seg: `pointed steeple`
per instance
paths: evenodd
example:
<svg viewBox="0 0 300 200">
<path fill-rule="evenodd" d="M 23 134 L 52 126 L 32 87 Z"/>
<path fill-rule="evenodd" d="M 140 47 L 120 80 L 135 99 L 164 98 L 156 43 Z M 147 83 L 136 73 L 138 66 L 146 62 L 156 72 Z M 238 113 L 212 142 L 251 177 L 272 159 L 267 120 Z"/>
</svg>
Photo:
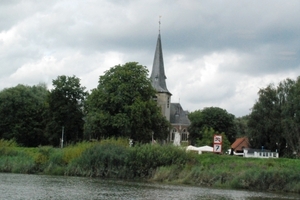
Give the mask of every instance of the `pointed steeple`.
<svg viewBox="0 0 300 200">
<path fill-rule="evenodd" d="M 157 92 L 162 93 L 167 93 L 171 95 L 171 94 L 168 90 L 166 84 L 166 77 L 164 69 L 163 55 L 161 41 L 161 39 L 160 32 L 158 36 L 157 43 L 154 58 L 151 76 L 150 77 L 153 87 L 155 88 Z"/>
</svg>

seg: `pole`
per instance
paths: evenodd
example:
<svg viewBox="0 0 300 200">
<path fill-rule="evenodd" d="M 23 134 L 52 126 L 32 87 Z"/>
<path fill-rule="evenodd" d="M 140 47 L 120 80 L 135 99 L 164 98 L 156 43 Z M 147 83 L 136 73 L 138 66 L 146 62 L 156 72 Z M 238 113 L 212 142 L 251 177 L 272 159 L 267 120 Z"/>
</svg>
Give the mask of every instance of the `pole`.
<svg viewBox="0 0 300 200">
<path fill-rule="evenodd" d="M 152 130 L 152 144 L 154 144 L 154 137 L 153 139 L 154 132 Z"/>
<path fill-rule="evenodd" d="M 64 136 L 64 126 L 62 126 L 62 133 L 61 144 L 61 148 L 63 148 Z"/>
</svg>

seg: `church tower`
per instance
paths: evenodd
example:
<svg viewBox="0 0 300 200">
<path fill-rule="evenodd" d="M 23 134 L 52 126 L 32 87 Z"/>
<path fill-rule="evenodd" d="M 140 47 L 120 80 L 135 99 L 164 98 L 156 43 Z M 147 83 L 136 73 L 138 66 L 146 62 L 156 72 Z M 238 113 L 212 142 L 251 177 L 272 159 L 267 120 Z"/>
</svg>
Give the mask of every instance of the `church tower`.
<svg viewBox="0 0 300 200">
<path fill-rule="evenodd" d="M 168 121 L 170 121 L 171 96 L 172 95 L 168 90 L 166 84 L 166 77 L 164 68 L 163 55 L 162 49 L 160 31 L 159 33 L 156 46 L 156 47 L 153 64 L 152 71 L 150 78 L 152 83 L 152 86 L 156 89 L 157 93 L 156 95 L 157 99 L 157 103 L 158 105 L 161 109 L 163 115 L 165 116 Z"/>
</svg>

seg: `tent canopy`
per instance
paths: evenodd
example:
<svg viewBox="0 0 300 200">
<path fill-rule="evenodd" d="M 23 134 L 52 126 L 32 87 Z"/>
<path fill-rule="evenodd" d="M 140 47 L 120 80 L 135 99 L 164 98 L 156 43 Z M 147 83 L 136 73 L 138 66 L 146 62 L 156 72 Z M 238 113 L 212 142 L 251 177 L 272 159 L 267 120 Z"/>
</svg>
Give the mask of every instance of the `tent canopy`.
<svg viewBox="0 0 300 200">
<path fill-rule="evenodd" d="M 207 146 L 208 145 L 200 147 L 197 147 L 190 145 L 186 148 L 186 151 L 198 151 L 199 155 L 200 154 L 203 152 L 213 152 L 213 147 Z"/>
</svg>

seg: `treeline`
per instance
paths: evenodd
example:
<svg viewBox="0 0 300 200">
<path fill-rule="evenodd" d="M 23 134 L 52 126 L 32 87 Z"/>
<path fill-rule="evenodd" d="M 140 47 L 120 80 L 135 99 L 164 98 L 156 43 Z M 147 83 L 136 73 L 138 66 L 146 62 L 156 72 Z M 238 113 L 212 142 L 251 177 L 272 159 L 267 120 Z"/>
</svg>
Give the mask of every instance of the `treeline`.
<svg viewBox="0 0 300 200">
<path fill-rule="evenodd" d="M 134 141 L 142 143 L 151 141 L 152 136 L 158 140 L 167 138 L 170 123 L 162 116 L 158 107 L 153 99 L 156 92 L 153 88 L 149 79 L 147 78 L 148 74 L 147 68 L 134 62 L 130 62 L 123 65 L 118 65 L 113 67 L 100 77 L 98 86 L 89 93 L 84 86 L 81 86 L 80 79 L 75 76 L 70 77 L 63 75 L 52 81 L 53 89 L 48 90 L 45 84 L 41 84 L 33 86 L 20 85 L 2 90 L 0 93 L 0 138 L 7 140 L 13 139 L 20 145 L 30 147 L 35 147 L 41 145 L 46 145 L 59 146 L 62 141 L 69 143 L 75 143 L 82 140 L 99 139 L 114 137 L 125 137 L 133 139 Z"/>
<path fill-rule="evenodd" d="M 156 92 L 152 85 L 148 76 L 148 71 L 146 67 L 134 62 L 130 62 L 123 65 L 117 65 L 106 71 L 104 75 L 99 77 L 99 85 L 88 93 L 85 87 L 80 85 L 80 79 L 75 76 L 70 77 L 62 75 L 52 81 L 53 89 L 48 90 L 45 84 L 41 84 L 34 86 L 17 85 L 16 87 L 6 88 L 0 92 L 0 138 L 7 140 L 13 139 L 20 145 L 30 147 L 35 147 L 41 145 L 59 146 L 62 141 L 69 144 L 84 140 L 97 140 L 114 137 L 124 137 L 133 139 L 134 142 L 141 143 L 146 143 L 151 141 L 152 137 L 157 141 L 167 140 L 171 125 L 161 113 L 160 109 L 154 99 Z M 213 134 L 218 133 L 223 135 L 224 146 L 223 150 L 226 151 L 238 135 L 237 124 L 234 116 L 223 109 L 215 107 L 210 107 L 190 113 L 189 117 L 192 123 L 189 128 L 190 136 L 189 140 L 194 145 L 212 145 Z"/>
<path fill-rule="evenodd" d="M 44 83 L 34 86 L 18 85 L 15 87 L 5 89 L 0 92 L 0 137 L 7 140 L 14 139 L 20 145 L 31 147 L 41 145 L 51 145 L 58 146 L 59 144 L 62 133 L 62 126 L 67 134 L 66 139 L 70 141 L 77 141 L 83 138 L 83 127 L 84 123 L 83 116 L 83 101 L 85 100 L 87 93 L 84 87 L 80 86 L 80 79 L 74 76 L 72 77 L 60 76 L 55 80 L 53 80 L 54 89 L 49 91 Z"/>
<path fill-rule="evenodd" d="M 254 147 L 270 149 L 274 151 L 278 151 L 281 155 L 297 157 L 299 156 L 300 148 L 300 76 L 296 80 L 288 79 L 281 81 L 276 87 L 274 84 L 270 84 L 265 88 L 260 89 L 258 93 L 259 97 L 257 101 L 254 105 L 248 118 L 248 133 L 251 143 Z"/>
</svg>

